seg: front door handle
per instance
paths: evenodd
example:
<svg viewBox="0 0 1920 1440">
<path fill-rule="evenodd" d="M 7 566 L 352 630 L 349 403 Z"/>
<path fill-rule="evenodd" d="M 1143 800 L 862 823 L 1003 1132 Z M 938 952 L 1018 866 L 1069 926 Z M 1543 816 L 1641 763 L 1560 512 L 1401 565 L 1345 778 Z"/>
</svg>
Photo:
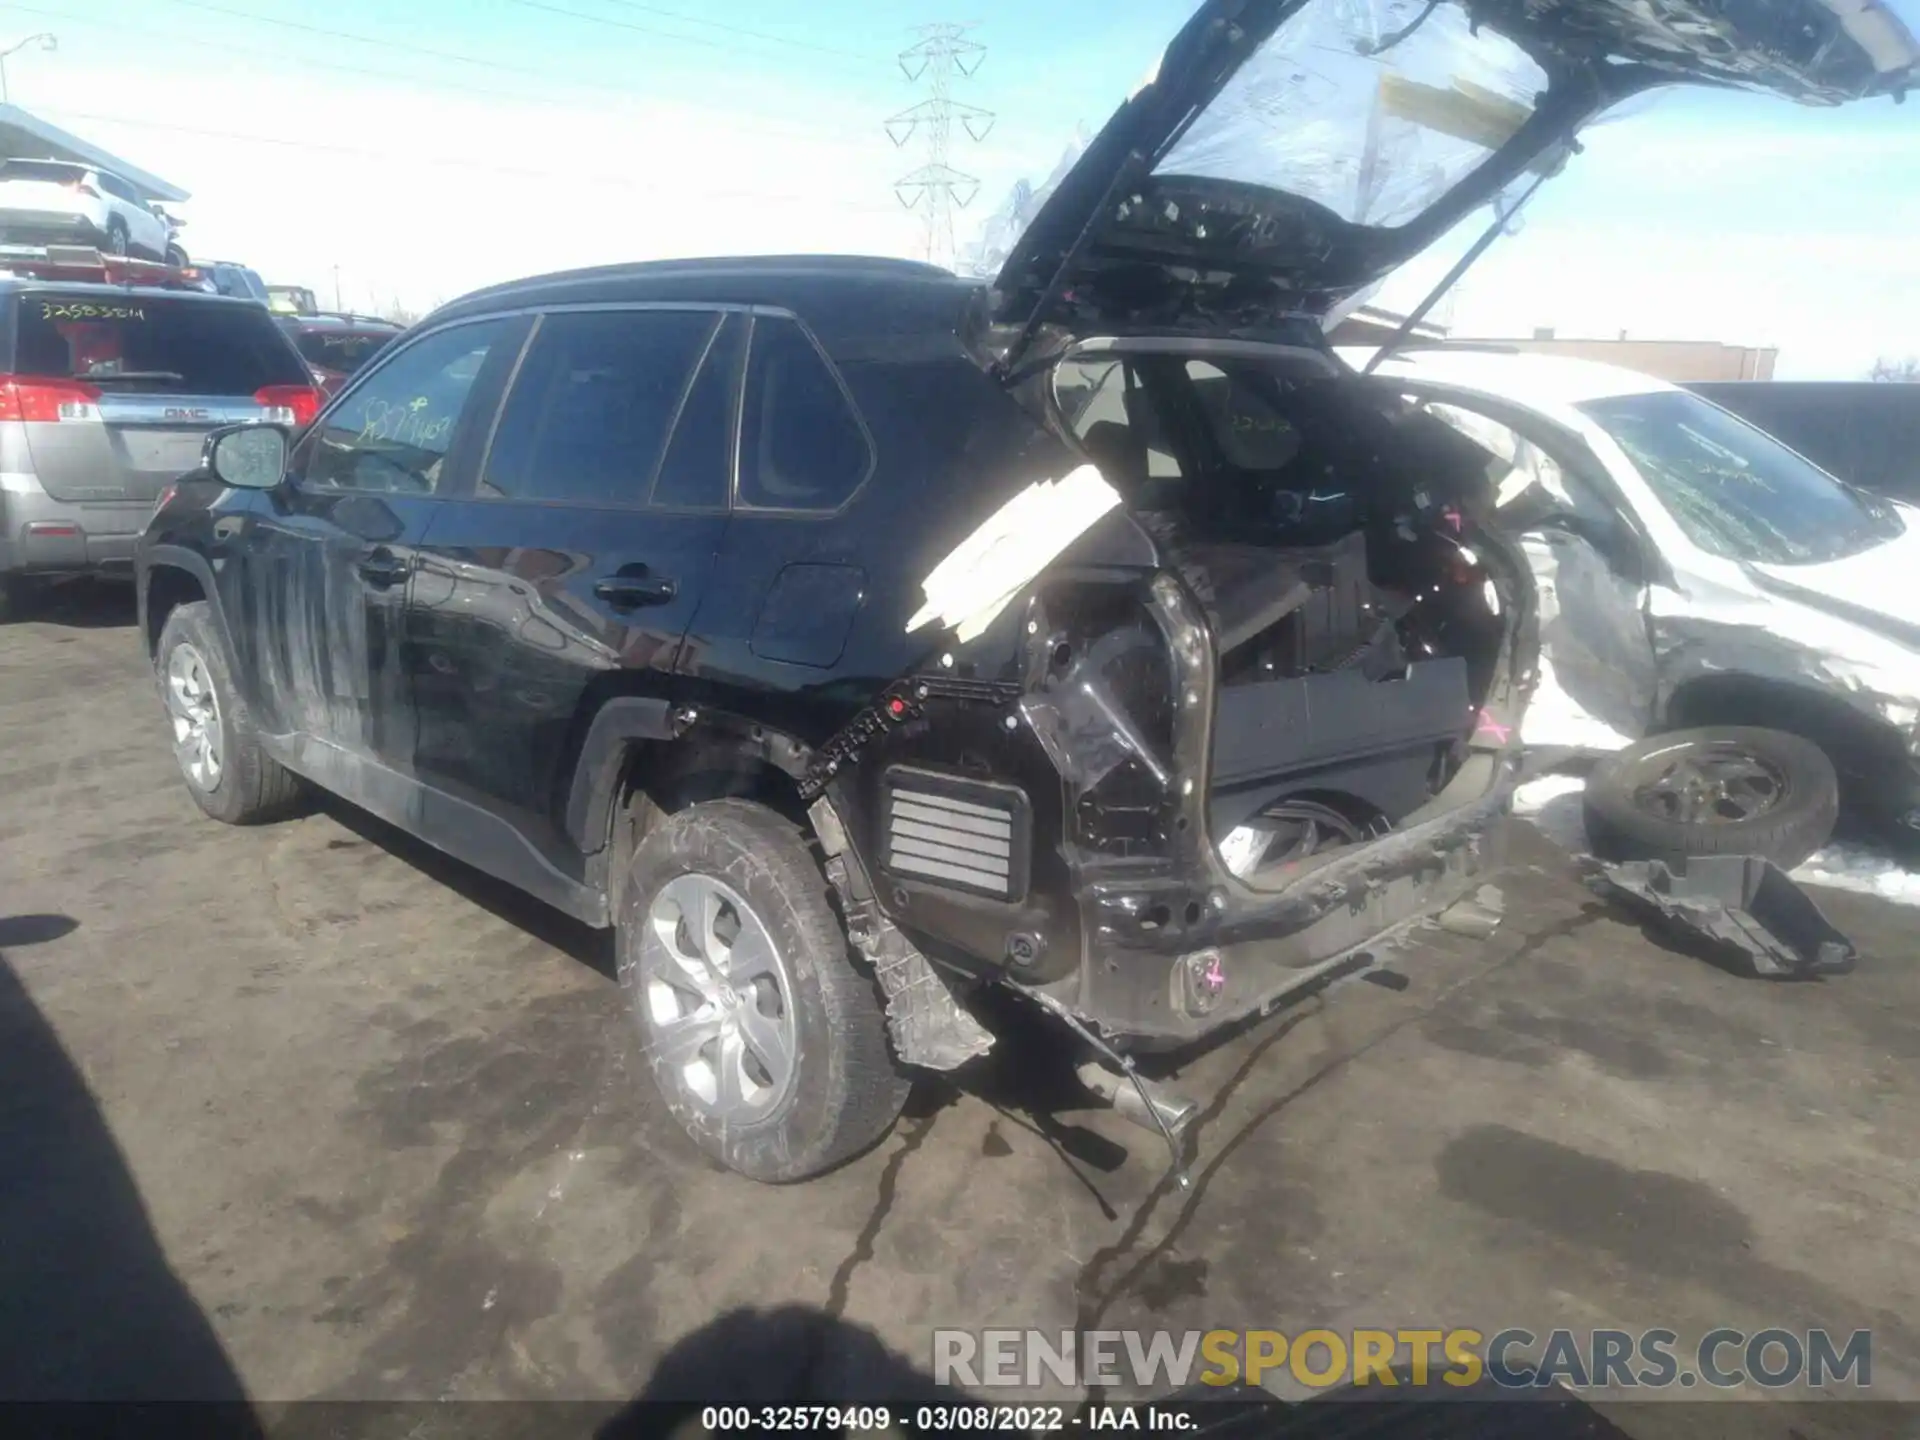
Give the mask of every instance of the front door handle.
<svg viewBox="0 0 1920 1440">
<path fill-rule="evenodd" d="M 382 547 L 367 554 L 358 561 L 357 568 L 362 577 L 369 583 L 376 586 L 390 586 L 403 582 L 411 572 L 412 566 L 409 561 Z"/>
<path fill-rule="evenodd" d="M 670 578 L 641 575 L 617 575 L 598 581 L 594 586 L 595 595 L 608 602 L 613 609 L 622 610 L 669 603 L 677 596 L 677 583 Z"/>
</svg>

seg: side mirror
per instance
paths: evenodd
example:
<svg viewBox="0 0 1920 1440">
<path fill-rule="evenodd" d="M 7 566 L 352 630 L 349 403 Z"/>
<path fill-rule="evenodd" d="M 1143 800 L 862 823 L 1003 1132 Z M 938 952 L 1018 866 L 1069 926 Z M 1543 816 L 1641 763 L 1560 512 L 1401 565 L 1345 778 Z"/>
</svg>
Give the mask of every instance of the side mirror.
<svg viewBox="0 0 1920 1440">
<path fill-rule="evenodd" d="M 289 440 L 286 432 L 276 425 L 251 424 L 224 428 L 209 435 L 203 449 L 202 470 L 224 484 L 238 488 L 265 490 L 277 486 L 284 476 L 289 452 Z"/>
</svg>

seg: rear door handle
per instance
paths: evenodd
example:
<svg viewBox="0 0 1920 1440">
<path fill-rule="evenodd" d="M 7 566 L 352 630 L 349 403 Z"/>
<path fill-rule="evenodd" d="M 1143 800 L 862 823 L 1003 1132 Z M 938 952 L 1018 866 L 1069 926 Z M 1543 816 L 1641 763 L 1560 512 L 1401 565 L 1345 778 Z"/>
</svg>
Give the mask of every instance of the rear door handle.
<svg viewBox="0 0 1920 1440">
<path fill-rule="evenodd" d="M 382 547 L 373 551 L 360 559 L 357 564 L 358 571 L 368 583 L 378 586 L 390 586 L 404 581 L 412 571 L 411 562 Z"/>
<path fill-rule="evenodd" d="M 618 575 L 598 581 L 594 586 L 594 593 L 615 609 L 629 609 L 669 603 L 677 596 L 677 585 L 674 580 L 663 577 Z"/>
</svg>

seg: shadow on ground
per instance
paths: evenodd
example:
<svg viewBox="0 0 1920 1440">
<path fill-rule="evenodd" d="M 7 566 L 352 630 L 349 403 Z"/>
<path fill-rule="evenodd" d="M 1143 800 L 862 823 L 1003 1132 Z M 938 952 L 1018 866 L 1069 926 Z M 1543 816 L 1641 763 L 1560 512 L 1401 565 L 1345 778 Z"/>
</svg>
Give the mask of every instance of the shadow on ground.
<svg viewBox="0 0 1920 1440">
<path fill-rule="evenodd" d="M 54 939 L 77 927 L 59 914 L 0 917 L 0 1157 L 0 1401 L 213 1401 L 203 1428 L 234 1438 L 259 1434 L 237 1375 L 205 1316 L 165 1258 L 129 1170 L 80 1072 L 4 957 L 6 950 Z"/>
<path fill-rule="evenodd" d="M 365 841 L 400 859 L 428 878 L 611 980 L 617 976 L 612 932 L 592 928 L 333 795 L 319 793 L 315 803 L 321 813 Z"/>
<path fill-rule="evenodd" d="M 802 1305 L 762 1311 L 736 1309 L 688 1336 L 666 1353 L 640 1396 L 598 1432 L 598 1440 L 702 1435 L 701 1410 L 716 1403 L 749 1408 L 789 1405 L 887 1405 L 899 1434 L 950 1428 L 915 1424 L 917 1408 L 965 1405 L 994 1398 L 946 1386 L 892 1350 L 872 1331 Z M 1378 1440 L 1457 1436 L 1485 1440 L 1627 1440 L 1587 1403 L 1557 1390 L 1499 1390 L 1488 1381 L 1460 1389 L 1434 1382 L 1415 1386 L 1410 1368 L 1399 1368 L 1389 1389 L 1377 1380 L 1367 1388 L 1341 1387 L 1307 1402 L 1289 1403 L 1255 1387 L 1195 1385 L 1158 1403 L 1158 1407 L 1183 1410 L 1190 1418 L 1180 1433 L 1216 1436 L 1286 1436 L 1293 1440 L 1338 1440 L 1363 1434 Z M 1058 1408 L 1065 1428 L 1083 1428 L 1100 1415 L 1067 1407 L 1024 1407 L 1041 1417 Z"/>
<path fill-rule="evenodd" d="M 21 604 L 9 608 L 0 619 L 16 623 L 34 622 L 81 629 L 131 628 L 138 618 L 133 584 L 123 580 L 95 579 L 73 579 L 48 583 L 31 591 Z"/>
</svg>

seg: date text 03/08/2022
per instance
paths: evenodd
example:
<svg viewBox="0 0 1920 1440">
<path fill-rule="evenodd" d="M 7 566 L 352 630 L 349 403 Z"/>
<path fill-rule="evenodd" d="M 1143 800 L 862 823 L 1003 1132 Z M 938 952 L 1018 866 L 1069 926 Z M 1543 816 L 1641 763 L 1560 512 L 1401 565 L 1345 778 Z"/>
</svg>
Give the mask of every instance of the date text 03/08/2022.
<svg viewBox="0 0 1920 1440">
<path fill-rule="evenodd" d="M 701 1414 L 702 1429 L 710 1434 L 809 1431 L 837 1434 L 881 1434 L 910 1426 L 912 1432 L 924 1434 L 947 1432 L 1038 1434 L 1070 1431 L 1145 1430 L 1173 1433 L 1196 1427 L 1196 1419 L 1183 1411 L 1157 1408 L 1151 1405 L 1103 1404 L 1078 1409 L 1059 1404 L 1003 1405 L 956 1403 L 907 1407 L 794 1405 L 705 1407 Z"/>
</svg>

